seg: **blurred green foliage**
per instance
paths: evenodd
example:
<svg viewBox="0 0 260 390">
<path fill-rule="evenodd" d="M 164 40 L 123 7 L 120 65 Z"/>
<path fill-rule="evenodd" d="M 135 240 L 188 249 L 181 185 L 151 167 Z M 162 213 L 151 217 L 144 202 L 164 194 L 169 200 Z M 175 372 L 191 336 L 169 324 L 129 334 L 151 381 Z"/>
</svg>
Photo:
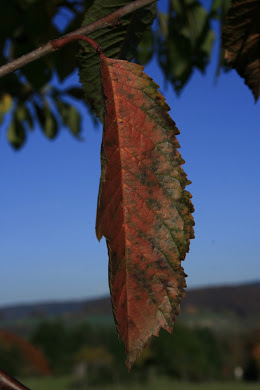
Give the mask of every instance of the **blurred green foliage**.
<svg viewBox="0 0 260 390">
<path fill-rule="evenodd" d="M 169 334 L 165 331 L 161 333 L 160 338 L 154 340 L 155 361 L 157 366 L 160 367 L 160 372 L 165 375 L 174 377 L 180 380 L 198 381 L 220 379 L 222 376 L 222 371 L 223 352 L 214 334 L 208 328 L 202 329 L 204 328 L 193 329 L 184 327 L 176 326 L 172 335 Z"/>
<path fill-rule="evenodd" d="M 218 335 L 208 328 L 195 327 L 193 328 L 187 327 L 182 324 L 176 325 L 172 334 L 161 330 L 159 338 L 154 337 L 140 356 L 129 375 L 125 366 L 125 352 L 123 343 L 119 342 L 115 329 L 111 326 L 91 325 L 87 323 L 82 323 L 77 325 L 65 326 L 61 321 L 48 321 L 40 324 L 36 327 L 31 337 L 33 344 L 43 352 L 55 374 L 65 374 L 72 373 L 79 362 L 87 362 L 88 370 L 88 381 L 93 384 L 104 383 L 112 383 L 116 380 L 120 382 L 145 381 L 154 376 L 170 377 L 175 380 L 199 382 L 204 381 L 213 381 L 226 379 L 230 380 L 234 379 L 234 368 L 238 366 L 247 367 L 248 360 L 255 357 L 249 352 L 258 345 L 258 339 L 252 340 L 252 335 L 246 335 L 234 337 Z M 246 347 L 250 340 L 250 351 Z M 255 358 L 258 373 L 260 369 Z"/>
<path fill-rule="evenodd" d="M 203 383 L 183 382 L 176 381 L 171 378 L 166 378 L 158 377 L 150 380 L 146 383 L 139 383 L 119 384 L 115 382 L 114 384 L 88 386 L 88 390 L 118 390 L 116 389 L 125 390 L 178 390 L 259 390 L 259 383 L 233 382 L 226 381 L 222 382 L 207 382 Z M 73 388 L 70 376 L 63 377 L 34 378 L 25 378 L 21 381 L 24 383 L 30 388 L 34 390 L 63 390 Z"/>
<path fill-rule="evenodd" d="M 58 76 L 59 82 L 63 80 L 76 70 L 76 53 L 78 49 L 77 44 L 69 45 L 62 50 L 26 66 L 21 70 L 0 79 L 0 124 L 6 114 L 9 114 L 10 120 L 7 129 L 7 139 L 15 149 L 19 149 L 26 140 L 28 131 L 33 130 L 37 122 L 40 126 L 44 134 L 50 139 L 54 139 L 58 134 L 62 121 L 76 137 L 80 132 L 80 116 L 76 108 L 64 102 L 64 97 L 70 97 L 74 99 L 83 99 L 83 93 L 80 88 L 75 87 L 70 91 L 60 89 L 57 84 L 52 83 L 54 75 Z M 9 0 L 0 14 L 0 59 L 1 65 L 37 48 L 48 41 L 79 27 L 83 19 L 83 1 L 55 0 L 44 1 L 40 0 Z"/>
<path fill-rule="evenodd" d="M 40 125 L 45 135 L 50 139 L 55 139 L 62 125 L 66 126 L 74 136 L 79 138 L 82 121 L 78 111 L 77 100 L 83 101 L 93 114 L 93 118 L 99 117 L 102 121 L 101 89 L 98 71 L 98 57 L 84 44 L 79 45 L 74 43 L 53 54 L 26 66 L 13 74 L 8 75 L 0 79 L 0 124 L 8 114 L 9 122 L 6 129 L 8 141 L 15 149 L 19 149 L 24 143 L 30 131 L 34 129 L 36 122 Z M 222 24 L 231 0 L 212 0 L 208 10 L 197 0 L 167 0 L 167 10 L 162 12 L 158 1 L 157 19 L 155 3 L 125 17 L 118 26 L 101 30 L 91 35 L 103 46 L 107 55 L 128 60 L 133 59 L 144 66 L 155 56 L 166 79 L 170 82 L 177 93 L 185 86 L 195 68 L 203 72 L 210 61 L 214 38 L 212 27 L 212 20 L 217 20 Z M 0 15 L 0 65 L 29 52 L 52 39 L 72 31 L 81 25 L 88 24 L 133 0 L 115 0 L 111 8 L 111 2 L 104 0 L 12 0 L 8 0 Z M 61 82 L 72 74 L 77 67 L 77 57 L 80 65 L 80 77 L 85 89 L 88 93 L 84 100 L 83 91 L 76 86 L 63 89 L 53 82 L 55 74 Z M 223 66 L 223 55 L 220 54 L 219 68 Z M 69 104 L 67 98 L 72 98 Z"/>
<path fill-rule="evenodd" d="M 235 368 L 242 367 L 244 374 L 244 379 L 252 382 L 259 379 L 260 369 L 260 332 L 259 327 L 254 330 L 238 332 L 217 332 L 205 327 L 187 327 L 182 322 L 175 325 L 172 335 L 162 329 L 159 337 L 153 337 L 136 362 L 129 375 L 125 365 L 125 351 L 123 343 L 119 341 L 113 325 L 92 324 L 85 322 L 65 322 L 57 318 L 57 319 L 39 321 L 28 336 L 29 340 L 42 354 L 55 377 L 70 376 L 70 380 L 76 387 L 85 381 L 90 385 L 100 386 L 117 383 L 123 384 L 146 383 L 151 381 L 155 378 L 169 378 L 180 383 L 192 382 L 211 383 L 218 381 L 234 380 Z M 3 341 L 0 345 L 0 366 L 13 375 L 22 377 L 30 376 L 31 370 L 25 365 L 23 357 L 18 347 L 7 347 Z"/>
<path fill-rule="evenodd" d="M 16 377 L 24 374 L 24 363 L 23 358 L 21 352 L 18 347 L 14 346 L 10 347 L 5 346 L 3 342 L 0 348 L 0 358 L 1 366 L 5 371 L 9 373 L 9 375 L 16 376 Z"/>
</svg>

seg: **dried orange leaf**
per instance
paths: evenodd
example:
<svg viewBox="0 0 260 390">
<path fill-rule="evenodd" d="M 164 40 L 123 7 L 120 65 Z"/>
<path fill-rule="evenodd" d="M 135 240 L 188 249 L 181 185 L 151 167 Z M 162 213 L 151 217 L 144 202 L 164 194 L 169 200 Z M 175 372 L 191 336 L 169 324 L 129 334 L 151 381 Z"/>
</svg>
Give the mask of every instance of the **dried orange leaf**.
<svg viewBox="0 0 260 390">
<path fill-rule="evenodd" d="M 190 238 L 193 238 L 193 225 L 191 196 L 184 188 L 189 183 L 181 166 L 184 162 L 177 149 L 179 145 L 175 136 L 180 133 L 168 113 L 169 108 L 164 98 L 158 91 L 158 85 L 142 71 L 143 67 L 126 61 L 111 59 L 101 56 L 101 69 L 106 108 L 103 140 L 102 171 L 98 204 L 96 230 L 98 239 L 106 237 L 109 254 L 109 272 L 111 296 L 116 324 L 119 335 L 125 342 L 127 355 L 127 365 L 129 369 L 151 336 L 158 335 L 160 328 L 164 328 L 171 332 L 181 299 L 184 295 L 185 277 L 181 263 L 189 248 Z"/>
</svg>

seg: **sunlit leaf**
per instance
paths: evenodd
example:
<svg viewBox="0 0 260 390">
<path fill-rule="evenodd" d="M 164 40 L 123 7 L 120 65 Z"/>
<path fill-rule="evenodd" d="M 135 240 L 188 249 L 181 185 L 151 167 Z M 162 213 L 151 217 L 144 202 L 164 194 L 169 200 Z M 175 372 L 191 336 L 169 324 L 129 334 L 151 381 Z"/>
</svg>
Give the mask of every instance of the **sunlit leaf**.
<svg viewBox="0 0 260 390">
<path fill-rule="evenodd" d="M 133 63 L 108 58 L 101 56 L 102 83 L 104 87 L 106 109 L 103 139 L 102 170 L 97 215 L 96 232 L 99 240 L 104 236 L 107 241 L 109 256 L 109 275 L 111 296 L 115 318 L 119 335 L 125 342 L 127 355 L 127 366 L 130 367 L 152 335 L 158 335 L 161 327 L 171 332 L 181 299 L 184 295 L 185 277 L 181 263 L 189 248 L 190 239 L 193 238 L 193 225 L 191 195 L 184 189 L 189 183 L 181 166 L 184 162 L 178 151 L 179 145 L 175 135 L 180 133 L 168 113 L 169 108 L 153 80 L 142 72 L 142 67 Z"/>
<path fill-rule="evenodd" d="M 14 117 L 11 122 L 7 131 L 7 138 L 9 142 L 13 147 L 13 148 L 17 150 L 18 149 L 24 144 L 26 137 L 25 129 L 24 128 L 21 122 L 15 117 Z"/>
<path fill-rule="evenodd" d="M 0 99 L 0 113 L 3 114 L 7 113 L 10 109 L 11 109 L 13 100 L 10 94 L 3 94 Z"/>
</svg>

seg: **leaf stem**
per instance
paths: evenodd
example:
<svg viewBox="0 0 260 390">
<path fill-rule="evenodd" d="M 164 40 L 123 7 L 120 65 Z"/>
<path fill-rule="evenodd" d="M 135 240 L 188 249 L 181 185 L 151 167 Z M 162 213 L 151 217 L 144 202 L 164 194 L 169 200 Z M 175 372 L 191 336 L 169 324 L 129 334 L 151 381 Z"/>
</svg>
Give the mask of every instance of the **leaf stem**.
<svg viewBox="0 0 260 390">
<path fill-rule="evenodd" d="M 116 26 L 116 22 L 122 17 L 157 0 L 137 0 L 130 3 L 108 15 L 88 25 L 75 30 L 72 32 L 56 40 L 53 40 L 48 42 L 42 46 L 4 65 L 0 67 L 0 77 L 2 77 L 17 70 L 26 65 L 42 57 L 55 51 L 69 42 L 68 37 L 75 35 L 85 35 L 109 26 Z M 55 42 L 59 41 L 57 42 L 61 41 L 55 47 Z M 63 38 L 66 38 L 66 41 L 62 41 Z"/>
<path fill-rule="evenodd" d="M 50 41 L 50 42 L 55 50 L 57 50 L 63 47 L 69 43 L 74 41 L 77 40 L 83 40 L 93 47 L 93 49 L 97 51 L 99 54 L 102 53 L 102 49 L 101 46 L 92 39 L 91 38 L 81 34 L 77 34 L 73 35 L 67 36 L 61 38 Z"/>
</svg>

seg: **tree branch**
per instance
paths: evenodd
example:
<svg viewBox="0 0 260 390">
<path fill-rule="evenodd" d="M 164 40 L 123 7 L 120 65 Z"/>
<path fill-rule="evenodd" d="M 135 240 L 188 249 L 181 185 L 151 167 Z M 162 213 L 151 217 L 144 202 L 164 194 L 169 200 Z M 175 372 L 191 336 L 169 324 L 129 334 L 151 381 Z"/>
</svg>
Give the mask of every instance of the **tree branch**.
<svg viewBox="0 0 260 390">
<path fill-rule="evenodd" d="M 110 14 L 86 26 L 80 28 L 70 33 L 65 35 L 60 38 L 65 38 L 72 35 L 86 35 L 106 27 L 115 25 L 118 20 L 124 16 L 157 0 L 137 0 L 132 2 Z M 0 67 L 0 77 L 2 77 L 17 70 L 26 65 L 40 58 L 57 50 L 58 49 L 53 46 L 50 41 L 44 45 L 26 54 L 21 57 L 10 62 Z"/>
<path fill-rule="evenodd" d="M 10 376 L 0 369 L 0 390 L 29 390 L 29 389 L 15 379 Z"/>
</svg>

